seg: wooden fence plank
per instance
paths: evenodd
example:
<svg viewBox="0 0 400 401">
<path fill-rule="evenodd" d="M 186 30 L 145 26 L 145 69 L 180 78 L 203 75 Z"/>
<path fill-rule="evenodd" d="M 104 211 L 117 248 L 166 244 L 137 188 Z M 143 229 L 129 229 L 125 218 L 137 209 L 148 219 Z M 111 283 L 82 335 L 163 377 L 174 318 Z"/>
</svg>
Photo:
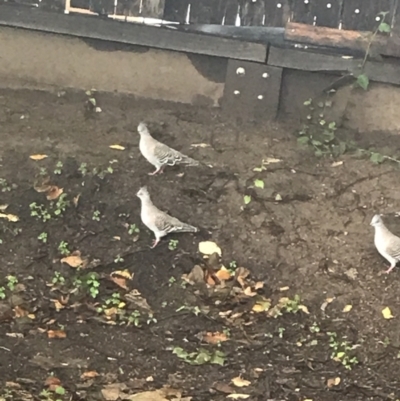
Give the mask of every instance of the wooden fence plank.
<svg viewBox="0 0 400 401">
<path fill-rule="evenodd" d="M 292 15 L 292 21 L 295 22 L 303 23 L 308 24 L 312 24 L 314 19 L 311 11 L 311 7 L 310 0 L 293 0 L 292 3 L 291 7 Z"/>
<path fill-rule="evenodd" d="M 185 23 L 189 2 L 189 0 L 165 0 L 164 13 L 164 20 L 174 22 Z"/>
<path fill-rule="evenodd" d="M 267 51 L 267 45 L 193 33 L 182 32 L 166 28 L 162 28 L 141 24 L 136 24 L 75 14 L 68 15 L 27 8 L 18 8 L 6 5 L 0 5 L 0 26 L 7 26 L 68 35 L 80 37 L 104 40 L 169 50 L 220 57 L 262 62 L 265 62 Z"/>
<path fill-rule="evenodd" d="M 227 0 L 200 0 L 192 1 L 191 5 L 190 14 L 190 23 L 197 24 L 217 24 L 222 25 L 227 3 Z"/>
<path fill-rule="evenodd" d="M 141 16 L 151 18 L 163 19 L 165 0 L 142 0 L 142 3 Z"/>
<path fill-rule="evenodd" d="M 264 0 L 265 16 L 264 25 L 270 27 L 284 27 L 289 19 L 290 13 L 290 8 L 288 0 Z"/>
<path fill-rule="evenodd" d="M 239 5 L 238 0 L 227 0 L 226 2 L 224 18 L 224 25 L 235 25 L 238 13 L 239 7 Z"/>
<path fill-rule="evenodd" d="M 392 29 L 391 34 L 388 40 L 388 44 L 386 48 L 387 54 L 397 57 L 400 57 L 400 1 L 396 0 L 394 7 L 393 18 L 393 25 Z"/>
<path fill-rule="evenodd" d="M 363 54 L 370 48 L 370 53 L 378 53 L 386 47 L 388 38 L 384 36 L 376 36 L 371 46 L 372 32 L 365 32 L 346 30 L 341 30 L 333 28 L 321 27 L 289 22 L 286 26 L 284 36 L 285 40 L 296 43 L 300 43 L 318 46 L 324 46 L 329 48 L 344 49 L 350 50 Z"/>
<path fill-rule="evenodd" d="M 312 14 L 316 17 L 316 25 L 319 26 L 338 28 L 340 23 L 343 0 L 312 0 L 311 10 Z"/>
<path fill-rule="evenodd" d="M 90 5 L 89 10 L 93 12 L 97 13 L 101 15 L 106 15 L 113 14 L 114 12 L 114 0 L 90 0 Z"/>
<path fill-rule="evenodd" d="M 240 12 L 241 26 L 258 26 L 263 25 L 264 13 L 265 9 L 264 8 L 264 1 L 260 0 L 242 0 L 240 3 Z"/>
<path fill-rule="evenodd" d="M 386 21 L 390 24 L 393 15 L 394 1 L 392 0 L 345 0 L 344 4 L 342 17 L 343 29 L 357 30 L 362 31 L 374 31 L 379 23 L 377 20 L 377 15 L 379 12 L 392 11 L 386 16 Z"/>
<path fill-rule="evenodd" d="M 116 9 L 116 14 L 120 15 L 131 16 L 139 16 L 140 10 L 140 0 L 118 0 L 117 6 Z"/>
</svg>

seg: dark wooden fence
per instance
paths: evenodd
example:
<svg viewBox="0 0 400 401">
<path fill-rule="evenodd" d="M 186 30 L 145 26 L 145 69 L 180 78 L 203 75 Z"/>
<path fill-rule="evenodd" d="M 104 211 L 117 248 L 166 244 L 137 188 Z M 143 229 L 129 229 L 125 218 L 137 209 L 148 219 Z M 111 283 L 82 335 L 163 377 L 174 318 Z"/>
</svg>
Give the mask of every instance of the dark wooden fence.
<svg viewBox="0 0 400 401">
<path fill-rule="evenodd" d="M 346 30 L 371 31 L 376 27 L 379 20 L 378 13 L 383 12 L 388 12 L 385 18 L 390 25 L 394 25 L 394 32 L 400 32 L 400 5 L 398 8 L 399 0 L 71 0 L 67 2 L 74 8 L 85 9 L 103 15 L 115 15 L 133 17 L 155 18 L 180 23 L 228 25 L 277 27 L 284 27 L 288 21 L 333 28 L 340 28 Z M 41 8 L 64 11 L 64 0 L 13 0 L 17 3 L 35 6 Z M 1 4 L 5 0 L 0 0 Z"/>
</svg>

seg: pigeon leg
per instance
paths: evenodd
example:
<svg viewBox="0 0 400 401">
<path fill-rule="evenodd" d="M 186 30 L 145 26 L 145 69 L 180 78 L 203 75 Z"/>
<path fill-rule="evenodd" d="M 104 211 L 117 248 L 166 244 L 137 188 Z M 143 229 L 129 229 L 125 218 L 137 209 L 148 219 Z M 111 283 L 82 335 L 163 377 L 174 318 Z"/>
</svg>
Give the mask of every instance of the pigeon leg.
<svg viewBox="0 0 400 401">
<path fill-rule="evenodd" d="M 163 169 L 159 167 L 160 168 L 157 168 L 154 172 L 150 173 L 147 174 L 152 176 L 155 175 L 161 171 L 159 170 Z"/>
<path fill-rule="evenodd" d="M 388 270 L 385 271 L 386 274 L 388 274 L 393 270 L 396 265 L 391 265 Z"/>
<path fill-rule="evenodd" d="M 161 239 L 156 238 L 158 239 L 154 239 L 151 247 L 150 248 L 152 249 L 156 247 L 160 240 Z"/>
</svg>

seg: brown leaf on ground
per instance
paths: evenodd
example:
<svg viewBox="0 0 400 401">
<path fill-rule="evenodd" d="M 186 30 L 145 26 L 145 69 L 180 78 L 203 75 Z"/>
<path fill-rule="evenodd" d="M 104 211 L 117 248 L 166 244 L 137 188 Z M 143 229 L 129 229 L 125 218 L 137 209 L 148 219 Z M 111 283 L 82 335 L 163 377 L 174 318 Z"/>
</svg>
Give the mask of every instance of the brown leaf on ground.
<svg viewBox="0 0 400 401">
<path fill-rule="evenodd" d="M 217 344 L 228 340 L 228 338 L 226 335 L 226 334 L 219 332 L 207 332 L 203 334 L 202 339 L 208 343 L 211 344 Z"/>
<path fill-rule="evenodd" d="M 63 188 L 60 188 L 54 185 L 55 186 L 51 186 L 46 192 L 46 198 L 49 200 L 54 200 L 58 198 L 63 192 Z"/>
<path fill-rule="evenodd" d="M 81 258 L 81 254 L 80 251 L 75 251 L 70 255 L 61 259 L 61 263 L 65 263 L 74 268 L 80 267 L 85 268 L 87 265 L 88 261 Z"/>
<path fill-rule="evenodd" d="M 25 310 L 19 306 L 16 306 L 14 309 L 15 316 L 16 318 L 20 318 L 28 315 L 29 312 Z"/>
<path fill-rule="evenodd" d="M 65 331 L 59 330 L 50 330 L 46 333 L 48 334 L 48 338 L 57 339 L 55 338 L 59 339 L 66 338 L 66 334 Z"/>
<path fill-rule="evenodd" d="M 78 194 L 77 196 L 73 198 L 73 203 L 76 208 L 78 205 L 81 194 Z"/>
<path fill-rule="evenodd" d="M 150 314 L 154 314 L 146 299 L 142 297 L 139 291 L 135 289 L 125 295 L 125 299 L 129 302 L 134 304 L 137 308 L 145 311 Z"/>
<path fill-rule="evenodd" d="M 130 290 L 129 289 L 126 284 L 126 279 L 122 277 L 114 276 L 111 275 L 110 277 L 112 281 L 120 287 L 126 290 Z"/>
<path fill-rule="evenodd" d="M 187 274 L 182 275 L 182 279 L 186 281 L 191 285 L 203 283 L 205 282 L 205 275 L 203 270 L 201 266 L 197 265 L 195 265 L 190 273 L 186 275 Z"/>
<path fill-rule="evenodd" d="M 80 377 L 82 380 L 86 380 L 100 376 L 99 375 L 99 373 L 95 371 L 86 371 L 88 372 L 84 372 Z"/>
<path fill-rule="evenodd" d="M 50 391 L 55 391 L 57 387 L 61 386 L 61 380 L 54 376 L 49 376 L 45 381 L 44 385 L 48 387 Z"/>
<path fill-rule="evenodd" d="M 127 385 L 124 383 L 113 383 L 105 386 L 101 391 L 102 396 L 103 396 L 106 401 L 115 401 L 119 398 L 123 399 L 127 399 L 123 391 L 127 389 Z"/>
<path fill-rule="evenodd" d="M 29 156 L 31 160 L 38 161 L 42 160 L 48 157 L 48 155 L 42 154 L 34 154 Z"/>
<path fill-rule="evenodd" d="M 230 279 L 231 279 L 232 275 L 231 272 L 224 267 L 223 266 L 220 270 L 215 273 L 215 274 L 219 280 L 223 280 L 226 281 Z"/>
<path fill-rule="evenodd" d="M 215 382 L 217 383 L 213 383 L 212 388 L 222 393 L 229 394 L 234 393 L 235 391 L 235 389 L 231 386 L 225 383 L 219 382 Z"/>
<path fill-rule="evenodd" d="M 233 378 L 232 381 L 233 384 L 238 387 L 246 387 L 250 385 L 252 383 L 249 381 L 244 379 L 240 376 Z"/>
</svg>

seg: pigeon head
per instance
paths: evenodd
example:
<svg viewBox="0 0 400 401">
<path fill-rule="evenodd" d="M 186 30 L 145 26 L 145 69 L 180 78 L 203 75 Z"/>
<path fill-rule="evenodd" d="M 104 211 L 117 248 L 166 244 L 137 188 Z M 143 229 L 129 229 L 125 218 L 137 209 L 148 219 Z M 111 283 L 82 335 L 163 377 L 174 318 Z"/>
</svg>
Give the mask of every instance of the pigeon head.
<svg viewBox="0 0 400 401">
<path fill-rule="evenodd" d="M 377 226 L 383 224 L 383 222 L 381 216 L 379 214 L 375 214 L 377 215 L 374 215 L 370 224 L 372 226 Z"/>
<path fill-rule="evenodd" d="M 150 135 L 147 125 L 143 122 L 140 122 L 137 128 L 138 132 L 141 136 L 144 135 Z"/>
<path fill-rule="evenodd" d="M 146 186 L 140 188 L 136 195 L 138 197 L 141 199 L 149 199 L 150 197 L 148 190 Z"/>
</svg>

